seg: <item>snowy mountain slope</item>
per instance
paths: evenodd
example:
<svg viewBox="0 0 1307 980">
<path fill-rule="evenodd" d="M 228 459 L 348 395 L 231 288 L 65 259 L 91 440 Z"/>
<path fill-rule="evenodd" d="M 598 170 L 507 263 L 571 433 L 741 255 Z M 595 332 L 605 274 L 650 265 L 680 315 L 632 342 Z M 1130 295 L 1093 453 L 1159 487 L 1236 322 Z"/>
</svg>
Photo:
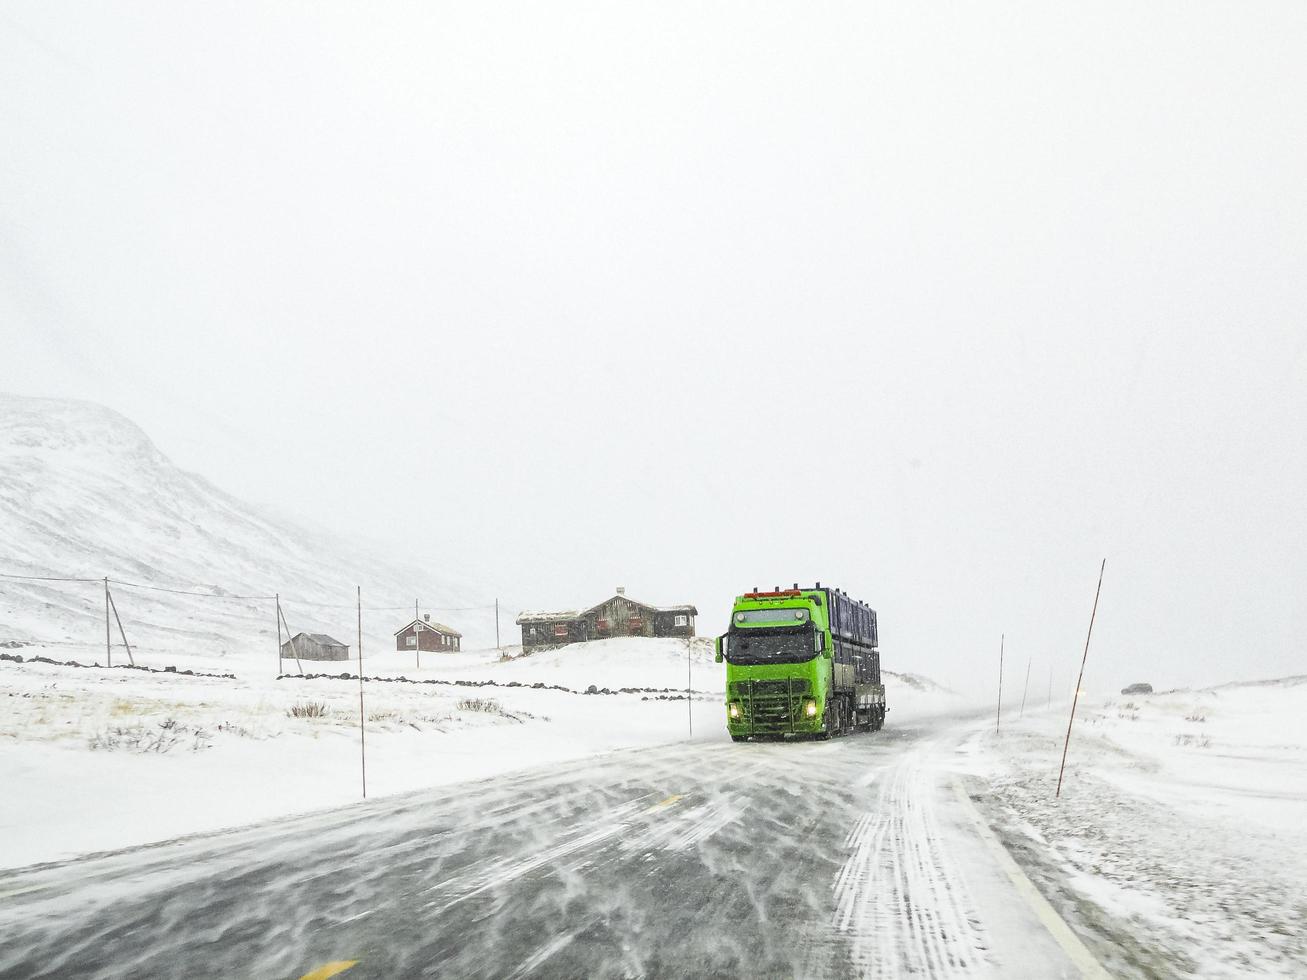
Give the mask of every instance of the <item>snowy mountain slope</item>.
<svg viewBox="0 0 1307 980">
<path fill-rule="evenodd" d="M 355 645 L 354 586 L 362 585 L 365 605 L 399 608 L 367 617 L 374 651 L 402 624 L 415 596 L 432 608 L 484 605 L 484 595 L 374 557 L 354 545 L 277 520 L 219 490 L 203 478 L 177 469 L 136 425 L 112 410 L 87 402 L 0 395 L 0 572 L 113 579 L 199 592 L 259 596 L 281 593 L 291 629 L 329 632 Z M 183 662 L 180 657 L 230 667 L 246 659 L 265 664 L 275 655 L 275 607 L 267 600 L 215 600 L 128 588 L 116 587 L 113 595 L 132 641 L 147 662 Z M 95 584 L 0 580 L 0 642 L 17 641 L 47 648 L 52 656 L 76 659 L 104 651 L 103 589 Z M 485 612 L 448 614 L 474 643 L 494 629 Z"/>
</svg>

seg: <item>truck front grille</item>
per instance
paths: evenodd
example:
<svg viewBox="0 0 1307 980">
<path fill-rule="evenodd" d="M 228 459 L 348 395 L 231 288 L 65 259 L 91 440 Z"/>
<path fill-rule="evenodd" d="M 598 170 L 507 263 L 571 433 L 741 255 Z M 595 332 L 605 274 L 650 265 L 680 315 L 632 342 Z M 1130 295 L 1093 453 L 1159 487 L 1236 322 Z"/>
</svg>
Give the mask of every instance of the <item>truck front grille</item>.
<svg viewBox="0 0 1307 980">
<path fill-rule="evenodd" d="M 807 679 L 795 679 L 735 682 L 731 686 L 731 698 L 740 702 L 745 730 L 751 734 L 781 734 L 795 730 L 796 723 L 807 722 L 804 710 L 810 687 Z"/>
<path fill-rule="evenodd" d="M 809 681 L 805 678 L 796 678 L 777 680 L 750 680 L 734 682 L 731 686 L 731 695 L 738 697 L 773 696 L 791 696 L 804 695 L 809 692 Z"/>
</svg>

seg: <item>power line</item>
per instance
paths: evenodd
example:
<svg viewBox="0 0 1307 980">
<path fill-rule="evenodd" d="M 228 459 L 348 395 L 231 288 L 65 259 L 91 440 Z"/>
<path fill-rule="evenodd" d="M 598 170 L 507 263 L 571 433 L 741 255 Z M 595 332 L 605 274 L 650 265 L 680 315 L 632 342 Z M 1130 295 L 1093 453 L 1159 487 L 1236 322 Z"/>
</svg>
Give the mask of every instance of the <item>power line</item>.
<svg viewBox="0 0 1307 980">
<path fill-rule="evenodd" d="M 200 598 L 242 601 L 272 601 L 276 599 L 276 595 L 247 595 L 220 593 L 209 593 L 123 581 L 109 578 L 109 584 L 130 588 Z M 92 579 L 67 576 L 38 576 L 0 573 L 0 577 L 16 580 L 100 584 L 104 582 L 103 578 Z M 354 609 L 356 605 L 344 603 L 325 603 L 282 597 L 283 602 L 323 609 Z M 427 607 L 430 612 L 453 612 L 486 611 L 496 608 L 494 603 L 468 607 Z M 410 607 L 406 604 L 401 606 L 383 607 L 363 607 L 364 611 L 390 612 L 406 610 Z"/>
<path fill-rule="evenodd" d="M 0 577 L 23 580 L 36 581 L 63 582 L 88 583 L 102 583 L 102 579 L 77 578 L 73 577 L 49 576 L 35 576 L 4 573 L 0 573 Z"/>
<path fill-rule="evenodd" d="M 308 606 L 318 608 L 338 609 L 345 608 L 352 609 L 356 607 L 347 604 L 321 603 L 295 599 L 282 596 L 282 603 Z M 492 604 L 474 606 L 472 607 L 425 607 L 428 612 L 449 612 L 482 611 L 492 610 L 496 607 Z M 402 606 L 386 607 L 362 607 L 364 611 L 402 611 L 410 609 L 410 605 L 406 604 Z"/>
<path fill-rule="evenodd" d="M 198 597 L 238 600 L 272 600 L 277 598 L 273 595 L 243 595 L 208 593 L 162 587 L 122 581 L 113 579 L 109 579 L 110 584 L 139 589 L 182 595 Z"/>
</svg>

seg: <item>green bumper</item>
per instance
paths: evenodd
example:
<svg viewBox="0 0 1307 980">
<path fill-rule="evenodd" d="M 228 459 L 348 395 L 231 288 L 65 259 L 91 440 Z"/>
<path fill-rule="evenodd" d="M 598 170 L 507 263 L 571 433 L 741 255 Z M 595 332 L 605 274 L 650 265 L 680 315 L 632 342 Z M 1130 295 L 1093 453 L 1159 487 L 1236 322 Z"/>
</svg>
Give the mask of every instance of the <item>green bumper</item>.
<svg viewBox="0 0 1307 980">
<path fill-rule="evenodd" d="M 789 734 L 817 734 L 824 731 L 824 697 L 812 691 L 810 682 L 803 678 L 774 680 L 745 680 L 729 684 L 726 707 L 728 731 L 733 736 L 783 736 Z"/>
</svg>

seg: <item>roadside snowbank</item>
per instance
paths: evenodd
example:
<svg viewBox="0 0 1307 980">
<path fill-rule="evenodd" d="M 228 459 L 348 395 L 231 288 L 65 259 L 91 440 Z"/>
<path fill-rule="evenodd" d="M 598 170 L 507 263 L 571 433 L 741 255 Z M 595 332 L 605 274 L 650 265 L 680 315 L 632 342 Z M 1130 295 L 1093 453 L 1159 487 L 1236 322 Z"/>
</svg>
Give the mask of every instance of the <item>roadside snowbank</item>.
<svg viewBox="0 0 1307 980">
<path fill-rule="evenodd" d="M 1132 696 L 1081 704 L 1060 801 L 1054 795 L 1066 721 L 1065 713 L 1027 713 L 1025 719 L 1006 723 L 1000 737 L 991 732 L 973 737 L 965 748 L 982 779 L 972 781 L 972 791 L 1015 857 L 1064 916 L 1075 925 L 1115 976 L 1307 976 L 1307 677 L 1265 683 L 1231 685 L 1200 691 Z"/>
</svg>

